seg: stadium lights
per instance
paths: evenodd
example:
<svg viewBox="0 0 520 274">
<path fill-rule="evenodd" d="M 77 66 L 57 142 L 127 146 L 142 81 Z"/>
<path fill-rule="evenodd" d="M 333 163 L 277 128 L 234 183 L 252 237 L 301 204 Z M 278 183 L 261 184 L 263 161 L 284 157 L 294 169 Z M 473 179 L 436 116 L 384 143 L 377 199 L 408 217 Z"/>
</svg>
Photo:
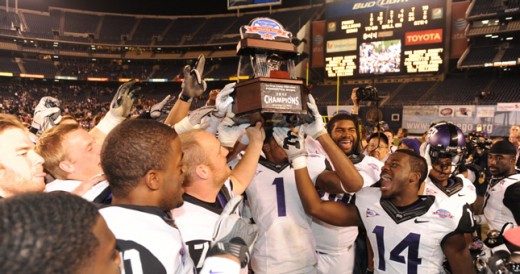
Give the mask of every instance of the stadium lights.
<svg viewBox="0 0 520 274">
<path fill-rule="evenodd" d="M 30 74 L 22 73 L 21 72 L 20 77 L 25 78 L 33 78 L 44 79 L 44 75 L 38 74 Z"/>
<path fill-rule="evenodd" d="M 506 40 L 509 40 L 507 41 L 512 40 L 513 40 L 513 37 L 507 37 Z"/>
<path fill-rule="evenodd" d="M 164 78 L 150 78 L 149 77 L 148 82 L 168 82 L 168 79 Z"/>
<path fill-rule="evenodd" d="M 229 77 L 229 81 L 245 80 L 247 80 L 251 78 L 248 76 L 242 76 L 236 77 L 238 76 L 231 76 L 233 77 Z"/>
<path fill-rule="evenodd" d="M 104 77 L 88 77 L 87 80 L 88 81 L 106 82 L 110 81 L 109 80 L 108 78 Z"/>
<path fill-rule="evenodd" d="M 127 82 L 135 78 L 118 78 L 118 82 Z M 140 79 L 136 78 L 135 80 L 138 82 L 140 82 Z"/>
<path fill-rule="evenodd" d="M 505 20 L 512 20 L 514 18 L 510 17 L 506 17 Z"/>
<path fill-rule="evenodd" d="M 55 79 L 60 80 L 78 80 L 78 77 L 74 76 L 65 76 L 57 75 L 56 74 Z"/>
</svg>

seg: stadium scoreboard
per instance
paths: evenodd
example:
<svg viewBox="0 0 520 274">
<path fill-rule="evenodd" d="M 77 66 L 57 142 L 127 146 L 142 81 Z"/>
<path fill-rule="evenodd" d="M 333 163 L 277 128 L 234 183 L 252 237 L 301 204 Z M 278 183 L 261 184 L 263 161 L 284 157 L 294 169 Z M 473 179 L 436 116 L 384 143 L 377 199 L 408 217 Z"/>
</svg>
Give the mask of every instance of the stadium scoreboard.
<svg viewBox="0 0 520 274">
<path fill-rule="evenodd" d="M 443 73 L 446 53 L 446 17 L 446 0 L 362 0 L 337 1 L 327 4 L 327 11 L 325 57 L 325 68 L 328 77 L 339 77 L 350 76 L 359 77 L 379 75 L 383 76 L 400 75 L 435 74 Z"/>
</svg>

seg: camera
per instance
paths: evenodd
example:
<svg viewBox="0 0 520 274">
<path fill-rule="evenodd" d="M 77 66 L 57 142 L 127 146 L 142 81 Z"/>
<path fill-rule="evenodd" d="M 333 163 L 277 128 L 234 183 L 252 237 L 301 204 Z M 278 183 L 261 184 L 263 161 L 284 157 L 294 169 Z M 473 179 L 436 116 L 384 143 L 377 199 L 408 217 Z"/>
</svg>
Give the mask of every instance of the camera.
<svg viewBox="0 0 520 274">
<path fill-rule="evenodd" d="M 492 141 L 486 138 L 487 139 L 482 140 L 481 138 L 477 137 L 472 137 L 471 139 L 471 143 L 474 148 L 486 149 L 486 150 L 490 149 L 491 145 L 492 145 Z"/>
<path fill-rule="evenodd" d="M 357 91 L 356 90 L 356 95 L 358 99 L 358 100 L 369 101 L 376 101 L 379 99 L 378 94 L 378 92 L 376 88 L 372 86 L 367 86 L 363 87 L 359 87 Z"/>
</svg>

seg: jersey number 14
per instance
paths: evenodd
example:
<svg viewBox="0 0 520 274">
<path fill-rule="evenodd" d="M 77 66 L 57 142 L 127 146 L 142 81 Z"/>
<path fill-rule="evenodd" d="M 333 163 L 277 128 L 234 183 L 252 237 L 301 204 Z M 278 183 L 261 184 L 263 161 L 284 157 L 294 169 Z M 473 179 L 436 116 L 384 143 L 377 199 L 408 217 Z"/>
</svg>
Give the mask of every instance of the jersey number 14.
<svg viewBox="0 0 520 274">
<path fill-rule="evenodd" d="M 418 271 L 418 265 L 421 265 L 422 259 L 418 255 L 420 239 L 421 234 L 410 233 L 390 251 L 390 260 L 393 261 L 405 264 L 407 264 L 407 274 L 416 274 Z M 378 256 L 379 260 L 378 269 L 384 271 L 386 270 L 386 264 L 384 254 L 385 254 L 384 231 L 384 227 L 380 226 L 376 226 L 372 232 L 376 235 Z M 408 248 L 408 254 L 407 258 L 399 254 Z"/>
</svg>

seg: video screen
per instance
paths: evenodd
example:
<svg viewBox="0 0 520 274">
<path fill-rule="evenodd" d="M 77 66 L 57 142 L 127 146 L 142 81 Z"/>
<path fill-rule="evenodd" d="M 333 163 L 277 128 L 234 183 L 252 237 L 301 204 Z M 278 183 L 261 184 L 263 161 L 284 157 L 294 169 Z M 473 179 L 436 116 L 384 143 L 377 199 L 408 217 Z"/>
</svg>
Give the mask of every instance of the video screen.
<svg viewBox="0 0 520 274">
<path fill-rule="evenodd" d="M 282 4 L 282 0 L 228 0 L 228 9 L 232 9 L 253 8 L 261 6 L 278 5 Z"/>
<path fill-rule="evenodd" d="M 378 41 L 362 43 L 359 49 L 359 74 L 373 74 L 396 73 L 400 72 L 401 54 L 401 40 L 391 40 L 389 41 Z"/>
<path fill-rule="evenodd" d="M 448 58 L 447 45 L 448 39 L 446 29 L 449 11 L 447 9 L 445 0 L 403 1 L 343 0 L 332 0 L 327 2 L 326 10 L 325 39 L 325 70 L 328 77 L 343 77 L 366 78 L 374 75 L 391 77 L 409 75 L 438 75 L 444 73 Z"/>
</svg>

